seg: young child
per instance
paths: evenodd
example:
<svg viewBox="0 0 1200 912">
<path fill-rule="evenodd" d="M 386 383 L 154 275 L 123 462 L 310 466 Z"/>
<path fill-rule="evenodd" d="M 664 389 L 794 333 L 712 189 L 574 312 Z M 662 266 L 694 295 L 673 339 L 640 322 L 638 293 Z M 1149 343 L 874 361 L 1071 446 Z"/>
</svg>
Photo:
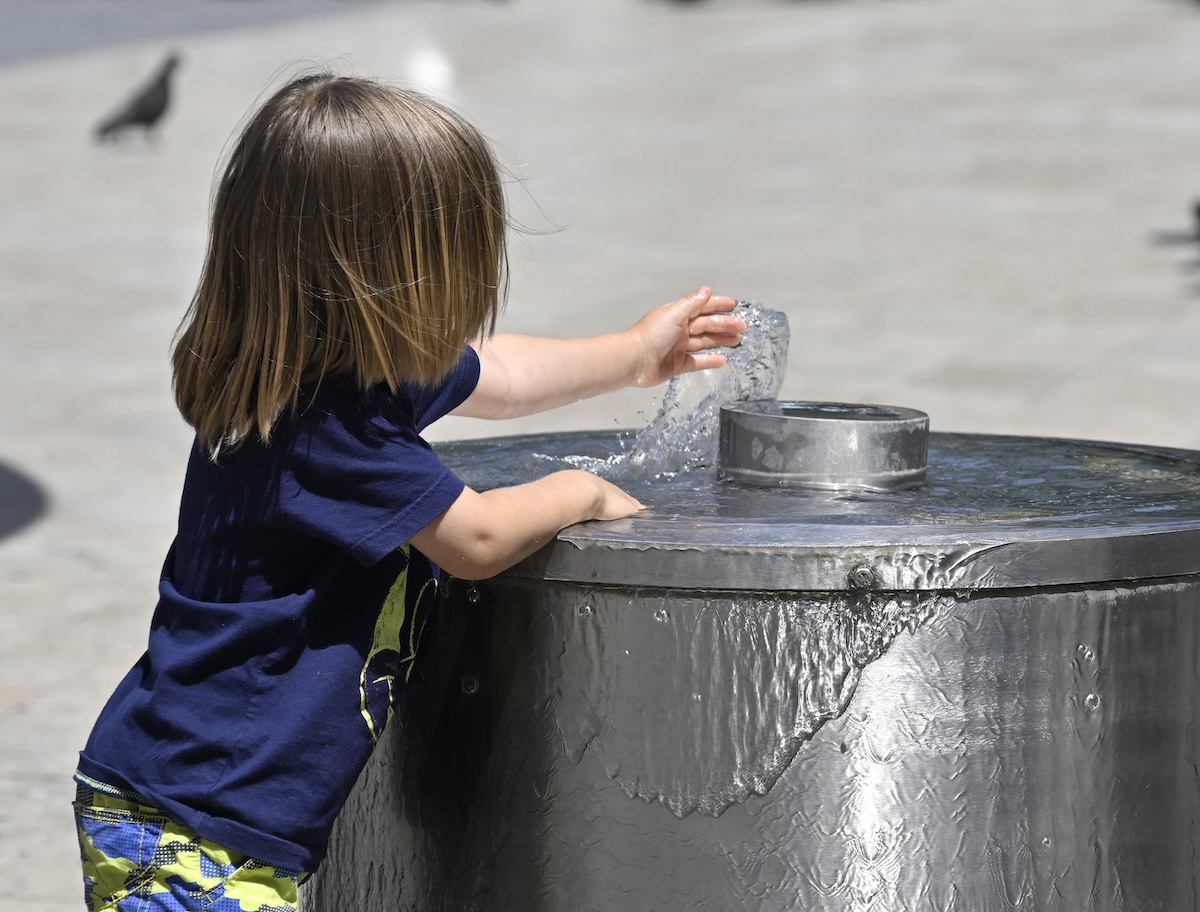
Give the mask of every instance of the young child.
<svg viewBox="0 0 1200 912">
<path fill-rule="evenodd" d="M 333 821 L 401 695 L 432 603 L 439 567 L 462 579 L 488 578 L 530 554 L 570 523 L 630 516 L 642 506 L 614 485 L 583 471 L 562 471 L 520 486 L 480 493 L 464 487 L 419 435 L 445 413 L 488 418 L 524 415 L 632 384 L 654 385 L 680 372 L 720 366 L 725 357 L 710 349 L 737 344 L 746 324 L 730 313 L 735 303 L 704 288 L 650 312 L 627 331 L 574 341 L 493 334 L 506 283 L 505 212 L 498 172 L 486 141 L 457 115 L 422 95 L 363 80 L 318 74 L 292 81 L 269 100 L 245 126 L 217 188 L 205 266 L 173 356 L 176 401 L 197 434 L 182 494 L 177 537 L 165 560 L 147 651 L 110 698 L 80 756 L 76 810 L 89 909 L 292 910 L 298 882 L 320 864 Z"/>
</svg>

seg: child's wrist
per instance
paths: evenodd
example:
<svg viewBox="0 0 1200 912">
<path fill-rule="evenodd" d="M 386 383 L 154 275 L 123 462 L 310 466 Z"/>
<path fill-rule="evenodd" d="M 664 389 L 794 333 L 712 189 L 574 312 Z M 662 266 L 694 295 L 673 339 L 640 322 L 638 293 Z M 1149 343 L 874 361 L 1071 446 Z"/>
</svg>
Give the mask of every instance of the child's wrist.
<svg viewBox="0 0 1200 912">
<path fill-rule="evenodd" d="M 652 366 L 650 363 L 649 350 L 644 333 L 640 328 L 640 323 L 623 331 L 621 351 L 628 359 L 628 364 L 624 374 L 624 387 L 644 387 L 654 385 L 651 373 Z"/>
</svg>

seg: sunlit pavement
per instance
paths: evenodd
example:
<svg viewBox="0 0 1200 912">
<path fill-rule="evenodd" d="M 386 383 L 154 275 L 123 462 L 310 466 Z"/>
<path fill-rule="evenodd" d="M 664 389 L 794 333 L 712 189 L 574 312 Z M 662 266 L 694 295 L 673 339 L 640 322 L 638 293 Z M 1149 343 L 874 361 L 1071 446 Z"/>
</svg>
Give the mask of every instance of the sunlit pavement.
<svg viewBox="0 0 1200 912">
<path fill-rule="evenodd" d="M 457 105 L 492 137 L 511 175 L 515 213 L 529 231 L 513 239 L 513 290 L 504 328 L 565 336 L 615 328 L 701 284 L 787 312 L 794 337 L 783 396 L 921 407 L 938 430 L 1070 436 L 1200 448 L 1193 403 L 1200 380 L 1200 261 L 1189 208 L 1200 181 L 1200 7 L 1163 0 L 938 0 L 658 3 L 648 0 L 339 3 L 225 30 L 159 34 L 136 44 L 92 47 L 0 65 L 0 494 L 0 794 L 0 911 L 77 909 L 79 889 L 69 805 L 74 758 L 102 701 L 143 647 L 160 562 L 168 544 L 190 435 L 171 408 L 167 350 L 198 273 L 211 175 L 227 138 L 249 106 L 298 67 L 326 64 L 356 74 L 415 80 Z M 182 52 L 174 105 L 157 138 L 97 146 L 89 130 L 172 49 Z M 447 421 L 436 437 L 636 425 L 655 405 L 651 393 L 626 393 L 504 426 Z"/>
</svg>

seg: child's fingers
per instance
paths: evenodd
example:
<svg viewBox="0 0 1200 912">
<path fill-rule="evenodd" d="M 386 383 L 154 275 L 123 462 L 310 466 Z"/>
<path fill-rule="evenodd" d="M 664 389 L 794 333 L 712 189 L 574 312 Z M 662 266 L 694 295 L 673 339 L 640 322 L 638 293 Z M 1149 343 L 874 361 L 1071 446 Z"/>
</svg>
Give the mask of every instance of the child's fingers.
<svg viewBox="0 0 1200 912">
<path fill-rule="evenodd" d="M 689 353 L 686 357 L 681 373 L 705 370 L 724 366 L 728 360 L 725 354 L 717 352 L 702 352 L 700 353 Z"/>
<path fill-rule="evenodd" d="M 646 509 L 644 505 L 634 497 L 612 483 L 596 477 L 596 482 L 600 485 L 603 495 L 603 501 L 599 512 L 595 519 L 610 520 L 624 518 Z"/>
<path fill-rule="evenodd" d="M 727 296 L 711 295 L 706 302 L 701 306 L 700 314 L 721 313 L 725 313 L 733 310 L 736 305 L 735 299 Z"/>
<path fill-rule="evenodd" d="M 696 316 L 689 322 L 689 332 L 692 336 L 715 335 L 729 336 L 734 335 L 741 335 L 747 328 L 746 322 L 740 317 L 725 313 Z"/>
<path fill-rule="evenodd" d="M 686 350 L 693 352 L 720 347 L 733 347 L 740 345 L 747 326 L 743 319 L 729 314 L 714 314 L 693 319 L 689 327 L 689 336 Z"/>
<path fill-rule="evenodd" d="M 700 315 L 707 312 L 713 298 L 711 290 L 708 286 L 703 286 L 697 290 L 658 309 L 659 313 L 671 313 L 673 319 L 680 322 L 693 320 Z"/>
<path fill-rule="evenodd" d="M 695 291 L 659 309 L 660 313 L 672 315 L 668 318 L 680 324 L 716 314 L 726 314 L 736 306 L 734 299 L 727 296 L 713 295 L 709 286 L 703 286 Z"/>
<path fill-rule="evenodd" d="M 735 347 L 741 344 L 742 334 L 708 334 L 703 336 L 694 336 L 688 339 L 687 352 L 705 351 L 709 349 Z"/>
</svg>

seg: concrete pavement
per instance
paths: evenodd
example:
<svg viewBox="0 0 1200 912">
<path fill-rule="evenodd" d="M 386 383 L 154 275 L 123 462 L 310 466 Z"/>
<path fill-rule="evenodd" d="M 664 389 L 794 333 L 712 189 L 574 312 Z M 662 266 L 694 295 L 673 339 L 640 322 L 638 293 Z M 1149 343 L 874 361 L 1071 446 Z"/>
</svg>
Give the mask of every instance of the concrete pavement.
<svg viewBox="0 0 1200 912">
<path fill-rule="evenodd" d="M 614 328 L 702 283 L 786 311 L 793 337 L 785 397 L 899 404 L 928 410 L 935 429 L 1095 438 L 1200 448 L 1193 403 L 1200 385 L 1200 271 L 1188 201 L 1200 186 L 1200 10 L 1167 0 L 852 0 L 819 4 L 722 0 L 677 7 L 647 0 L 396 2 L 336 5 L 305 15 L 23 59 L 0 66 L 0 396 L 0 759 L 0 912 L 78 909 L 79 886 L 69 806 L 74 758 L 102 701 L 143 647 L 160 562 L 168 544 L 190 435 L 171 407 L 167 358 L 171 335 L 190 297 L 202 251 L 210 180 L 226 140 L 254 101 L 302 63 L 329 63 L 348 72 L 419 81 L 455 103 L 493 138 L 512 176 L 512 201 L 528 232 L 513 238 L 514 286 L 504 328 L 565 336 Z M 183 52 L 175 105 L 156 142 L 98 147 L 89 129 L 171 48 Z M 449 420 L 434 430 L 441 437 L 635 424 L 656 405 L 652 393 L 625 393 L 499 427 Z"/>
</svg>

